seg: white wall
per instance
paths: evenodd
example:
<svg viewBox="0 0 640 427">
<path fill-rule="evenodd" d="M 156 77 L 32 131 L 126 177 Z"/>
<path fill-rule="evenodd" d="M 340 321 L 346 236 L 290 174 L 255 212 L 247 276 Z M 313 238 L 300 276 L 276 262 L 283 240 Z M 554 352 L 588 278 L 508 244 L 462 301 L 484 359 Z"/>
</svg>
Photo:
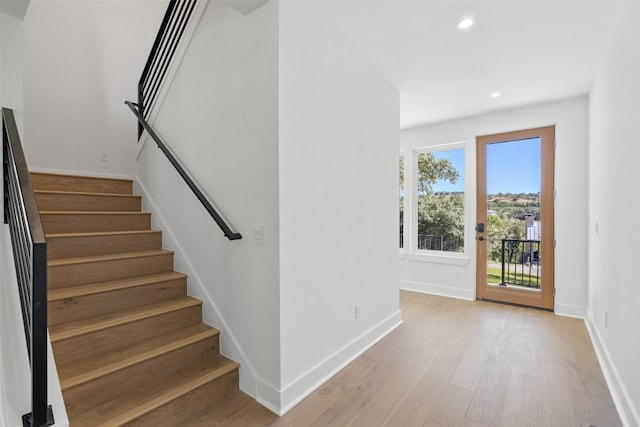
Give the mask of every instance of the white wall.
<svg viewBox="0 0 640 427">
<path fill-rule="evenodd" d="M 555 252 L 555 313 L 575 316 L 585 316 L 588 302 L 587 278 L 588 186 L 588 106 L 586 97 L 577 98 L 516 109 L 488 115 L 457 120 L 429 126 L 410 129 L 401 132 L 401 148 L 409 157 L 414 149 L 455 142 L 466 141 L 465 176 L 466 227 L 465 256 L 461 259 L 440 258 L 412 254 L 409 248 L 401 252 L 401 288 L 410 289 L 466 299 L 475 299 L 475 239 L 476 191 L 475 138 L 478 136 L 556 124 L 555 183 L 557 194 L 555 202 L 555 227 L 557 246 Z M 412 206 L 411 193 L 408 189 L 405 193 L 405 213 Z M 405 218 L 404 232 L 405 236 L 412 233 L 410 216 Z M 404 166 L 410 166 L 411 162 L 408 156 Z M 405 176 L 405 184 L 410 178 L 408 172 Z"/>
<path fill-rule="evenodd" d="M 245 16 L 222 2 L 209 2 L 155 120 L 154 126 L 244 238 L 238 241 L 228 241 L 151 141 L 147 141 L 138 158 L 137 179 L 143 192 L 145 208 L 153 211 L 154 224 L 163 223 L 165 247 L 180 249 L 176 255 L 177 269 L 189 273 L 189 292 L 205 301 L 205 321 L 221 329 L 221 351 L 241 364 L 241 389 L 263 400 L 264 390 L 278 390 L 280 386 L 280 367 L 278 183 L 278 2 L 271 2 Z M 253 242 L 253 225 L 265 225 L 266 239 L 263 244 Z"/>
<path fill-rule="evenodd" d="M 3 224 L 0 227 L 0 426 L 7 427 L 18 427 L 22 426 L 21 416 L 31 411 L 31 379 L 29 362 L 22 318 L 16 272 L 14 267 L 12 245 L 8 226 Z M 56 426 L 65 427 L 69 426 L 50 341 L 48 339 L 48 402 L 52 407 Z"/>
<path fill-rule="evenodd" d="M 32 169 L 70 171 L 129 176 L 133 175 L 135 169 L 136 139 L 136 120 L 124 103 L 124 99 L 137 100 L 136 86 L 166 8 L 167 1 L 70 1 L 52 0 L 31 2 L 24 21 L 24 108 L 25 112 L 24 135 L 25 154 Z M 100 159 L 102 152 L 108 153 L 109 160 L 103 163 Z"/>
<path fill-rule="evenodd" d="M 13 108 L 20 135 L 23 135 L 23 26 L 23 20 L 3 13 L 0 16 L 0 40 L 1 44 L 0 49 L 0 79 L 1 107 Z"/>
<path fill-rule="evenodd" d="M 21 415 L 30 412 L 30 370 L 21 312 L 17 285 L 13 263 L 13 256 L 8 226 L 2 224 L 0 228 L 0 277 L 2 285 L 0 289 L 0 382 L 0 409 L 4 409 L 4 417 L 0 419 L 0 425 L 13 426 L 21 425 Z"/>
<path fill-rule="evenodd" d="M 399 125 L 399 94 L 346 48 L 300 11 L 294 2 L 282 2 L 280 18 L 280 143 L 279 147 L 280 183 L 280 304 L 282 375 L 281 406 L 284 412 L 321 382 L 400 322 L 398 286 L 397 234 L 398 227 L 397 196 Z M 355 319 L 355 304 L 361 304 L 361 318 Z"/>
<path fill-rule="evenodd" d="M 640 93 L 640 59 L 634 53 L 640 44 L 640 32 L 636 24 L 640 17 L 640 3 L 628 2 L 623 10 L 610 48 L 589 98 L 590 116 L 589 209 L 589 301 L 592 336 L 620 414 L 628 426 L 640 426 L 640 374 L 638 368 L 640 357 L 640 337 L 637 326 L 640 321 L 640 289 L 637 276 L 640 234 L 636 218 L 640 210 L 640 191 L 637 184 L 640 180 L 638 133 L 638 120 Z"/>
</svg>

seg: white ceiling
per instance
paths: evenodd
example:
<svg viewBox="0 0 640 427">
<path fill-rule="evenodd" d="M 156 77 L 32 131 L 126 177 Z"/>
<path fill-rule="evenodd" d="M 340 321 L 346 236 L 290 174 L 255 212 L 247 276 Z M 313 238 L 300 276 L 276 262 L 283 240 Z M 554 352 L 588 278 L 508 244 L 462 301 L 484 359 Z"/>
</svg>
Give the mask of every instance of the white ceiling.
<svg viewBox="0 0 640 427">
<path fill-rule="evenodd" d="M 352 49 L 355 54 L 368 63 L 401 93 L 401 127 L 405 128 L 514 107 L 587 94 L 591 87 L 600 62 L 609 43 L 624 2 L 609 0 L 592 1 L 570 0 L 558 1 L 542 0 L 534 1 L 506 0 L 499 1 L 367 0 L 295 0 L 296 6 L 302 8 L 319 24 Z M 464 17 L 473 17 L 476 25 L 465 31 L 458 30 L 457 25 Z M 500 98 L 489 98 L 493 92 L 501 92 Z"/>
</svg>

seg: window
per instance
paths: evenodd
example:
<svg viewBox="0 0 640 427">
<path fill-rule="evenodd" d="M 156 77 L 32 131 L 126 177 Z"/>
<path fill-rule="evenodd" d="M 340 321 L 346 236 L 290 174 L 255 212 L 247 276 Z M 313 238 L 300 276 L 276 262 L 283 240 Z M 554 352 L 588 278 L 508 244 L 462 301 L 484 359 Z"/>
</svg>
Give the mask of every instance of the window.
<svg viewBox="0 0 640 427">
<path fill-rule="evenodd" d="M 402 154 L 399 158 L 399 221 L 399 248 L 404 248 L 404 238 L 403 234 L 404 228 L 404 163 L 405 159 Z"/>
<path fill-rule="evenodd" d="M 464 226 L 465 222 L 464 201 L 464 148 L 459 148 L 423 151 L 417 153 L 417 225 L 416 248 L 420 251 L 464 252 Z"/>
</svg>

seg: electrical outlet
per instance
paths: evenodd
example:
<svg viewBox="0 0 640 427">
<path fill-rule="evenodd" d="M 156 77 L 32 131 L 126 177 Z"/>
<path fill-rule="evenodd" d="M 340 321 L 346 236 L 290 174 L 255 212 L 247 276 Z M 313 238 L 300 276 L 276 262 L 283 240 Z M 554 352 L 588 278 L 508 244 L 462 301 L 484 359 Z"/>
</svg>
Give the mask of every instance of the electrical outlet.
<svg viewBox="0 0 640 427">
<path fill-rule="evenodd" d="M 109 160 L 109 153 L 105 152 L 101 152 L 103 153 L 100 153 L 100 161 L 104 162 L 108 162 Z"/>
<path fill-rule="evenodd" d="M 604 318 L 605 323 L 605 327 L 608 327 L 608 312 L 606 312 L 605 315 L 605 320 Z"/>
<path fill-rule="evenodd" d="M 265 225 L 254 225 L 253 230 L 253 239 L 254 243 L 263 244 L 265 243 Z"/>
<path fill-rule="evenodd" d="M 361 308 L 360 304 L 355 304 L 355 319 L 359 319 L 361 314 Z"/>
</svg>

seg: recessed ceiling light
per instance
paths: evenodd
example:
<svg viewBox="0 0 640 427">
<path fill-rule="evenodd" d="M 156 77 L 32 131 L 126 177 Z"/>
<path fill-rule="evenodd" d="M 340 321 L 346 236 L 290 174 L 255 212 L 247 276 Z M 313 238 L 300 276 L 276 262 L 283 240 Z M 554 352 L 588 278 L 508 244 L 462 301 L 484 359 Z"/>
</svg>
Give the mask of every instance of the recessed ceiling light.
<svg viewBox="0 0 640 427">
<path fill-rule="evenodd" d="M 495 92 L 491 94 L 490 97 L 493 98 L 497 98 L 501 96 L 501 93 L 499 92 Z"/>
<path fill-rule="evenodd" d="M 466 18 L 459 22 L 459 23 L 457 27 L 461 30 L 467 29 L 473 26 L 475 22 L 474 21 L 472 18 Z"/>
</svg>

